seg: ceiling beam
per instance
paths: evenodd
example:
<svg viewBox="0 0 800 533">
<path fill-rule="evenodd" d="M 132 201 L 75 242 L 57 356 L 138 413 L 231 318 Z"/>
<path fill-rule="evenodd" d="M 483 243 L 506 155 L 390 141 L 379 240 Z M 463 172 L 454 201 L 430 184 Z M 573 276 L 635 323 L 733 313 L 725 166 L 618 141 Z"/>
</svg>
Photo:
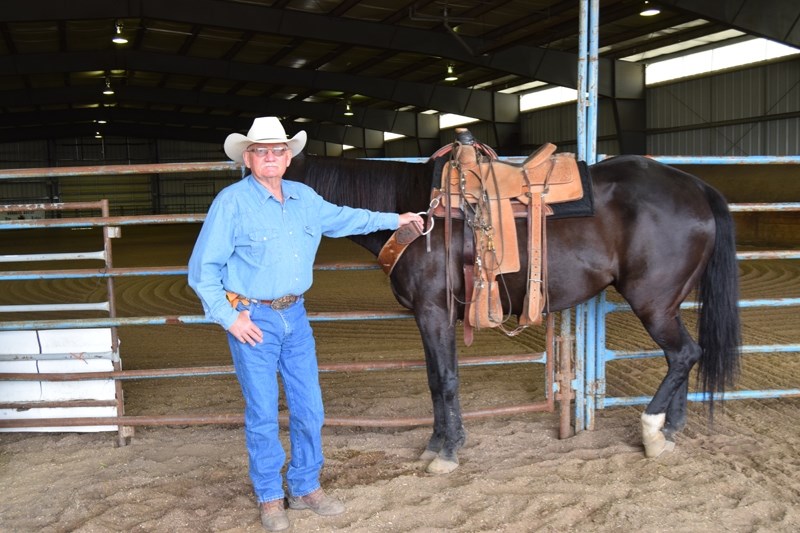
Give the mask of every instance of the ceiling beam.
<svg viewBox="0 0 800 533">
<path fill-rule="evenodd" d="M 125 70 L 187 75 L 200 77 L 269 83 L 279 80 L 284 84 L 323 90 L 335 90 L 347 93 L 357 93 L 371 97 L 395 102 L 399 105 L 412 105 L 425 109 L 432 109 L 491 121 L 514 122 L 517 116 L 496 116 L 495 101 L 503 102 L 502 109 L 510 109 L 509 105 L 518 102 L 518 96 L 456 87 L 382 79 L 356 75 L 240 63 L 214 59 L 183 57 L 130 50 L 111 50 L 99 52 L 76 52 L 45 54 L 31 54 L 0 57 L 0 72 L 28 75 L 53 72 L 82 72 L 104 70 Z M 0 99 L 0 107 L 8 106 Z"/>
<path fill-rule="evenodd" d="M 187 124 L 208 124 L 213 126 L 226 111 L 232 116 L 243 116 L 247 127 L 254 116 L 301 116 L 320 122 L 331 122 L 343 128 L 352 127 L 392 132 L 401 135 L 428 138 L 438 137 L 438 117 L 430 115 L 379 109 L 353 107 L 354 115 L 350 117 L 343 116 L 344 106 L 339 103 L 314 103 L 257 97 L 216 94 L 163 88 L 122 86 L 117 88 L 114 98 L 124 101 L 145 105 L 156 104 L 215 109 L 221 113 L 174 113 L 172 117 L 182 116 Z M 28 90 L 0 91 L 0 107 L 22 108 L 34 106 L 50 106 L 68 103 L 73 106 L 99 106 L 93 110 L 96 116 L 116 108 L 103 108 L 98 88 L 86 86 Z M 27 113 L 7 113 L 1 125 L 10 127 L 23 123 L 13 117 L 21 114 L 31 118 Z M 50 121 L 48 112 L 40 114 L 41 118 Z"/>
<path fill-rule="evenodd" d="M 17 141 L 17 135 L 27 126 L 36 131 L 49 135 L 52 127 L 57 127 L 60 135 L 74 136 L 93 128 L 105 129 L 138 123 L 150 123 L 156 127 L 164 125 L 196 132 L 201 129 L 204 142 L 222 142 L 228 133 L 247 131 L 254 117 L 261 115 L 284 115 L 288 110 L 301 111 L 304 116 L 317 117 L 316 122 L 326 124 L 324 129 L 315 130 L 324 135 L 317 140 L 333 143 L 343 143 L 362 148 L 369 142 L 374 142 L 374 132 L 392 131 L 409 137 L 438 141 L 439 131 L 438 120 L 436 116 L 355 108 L 354 117 L 342 117 L 347 123 L 331 123 L 330 118 L 342 115 L 342 107 L 328 104 L 318 104 L 248 97 L 234 97 L 236 101 L 254 106 L 249 114 L 242 114 L 224 105 L 228 97 L 193 92 L 194 99 L 187 98 L 187 92 L 166 89 L 122 88 L 117 91 L 129 101 L 147 104 L 156 102 L 199 107 L 210 107 L 219 111 L 228 110 L 229 114 L 168 111 L 158 111 L 136 108 L 114 107 L 79 108 L 30 112 L 7 113 L 0 127 L 0 139 L 4 142 Z M 97 101 L 97 91 L 74 87 L 66 89 L 46 89 L 30 91 L 12 91 L 0 92 L 0 101 L 8 101 L 21 106 L 48 106 L 66 97 L 75 105 L 89 106 Z M 292 135 L 301 129 L 309 129 L 309 124 L 289 122 L 286 127 Z M 108 124 L 99 126 L 94 122 L 99 119 L 107 120 Z M 69 133 L 69 124 L 75 125 L 75 133 Z"/>
<path fill-rule="evenodd" d="M 537 80 L 573 88 L 577 87 L 577 54 L 523 45 L 512 46 L 486 54 L 473 55 L 467 52 L 462 44 L 445 31 L 425 30 L 261 6 L 204 0 L 84 0 L 80 2 L 64 2 L 60 0 L 29 0 L 25 2 L 0 2 L 0 22 L 10 22 L 75 19 L 124 18 L 164 19 L 192 24 L 213 26 L 314 40 L 328 41 L 372 48 L 379 48 L 445 58 L 517 75 L 530 80 Z M 614 94 L 614 83 L 606 82 L 614 68 L 616 61 L 602 58 L 598 61 L 600 71 L 598 92 L 602 96 L 637 97 L 642 95 L 626 95 Z M 493 43 L 483 39 L 465 36 L 458 38 L 473 50 L 491 50 Z"/>
<path fill-rule="evenodd" d="M 759 35 L 769 39 L 800 48 L 800 3 L 795 0 L 728 0 L 724 1 L 714 0 L 659 0 L 658 3 L 668 8 L 689 13 L 736 28 L 746 33 Z"/>
</svg>

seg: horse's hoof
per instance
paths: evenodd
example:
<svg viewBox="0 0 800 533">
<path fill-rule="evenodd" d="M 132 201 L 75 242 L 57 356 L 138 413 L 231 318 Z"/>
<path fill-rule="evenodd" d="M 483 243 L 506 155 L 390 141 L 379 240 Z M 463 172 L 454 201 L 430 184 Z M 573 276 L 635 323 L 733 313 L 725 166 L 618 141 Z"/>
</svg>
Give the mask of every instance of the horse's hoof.
<svg viewBox="0 0 800 533">
<path fill-rule="evenodd" d="M 431 461 L 426 469 L 427 472 L 431 474 L 447 474 L 457 469 L 459 465 L 458 462 L 454 461 L 445 460 L 438 456 Z"/>
<path fill-rule="evenodd" d="M 421 455 L 420 454 L 419 460 L 428 462 L 432 461 L 438 457 L 438 453 L 434 451 L 426 449 Z"/>
<path fill-rule="evenodd" d="M 667 440 L 661 433 L 661 438 L 657 438 L 649 442 L 644 442 L 645 454 L 646 458 L 654 458 L 659 456 L 665 452 L 672 452 L 675 447 L 675 441 Z"/>
<path fill-rule="evenodd" d="M 675 445 L 674 441 L 667 440 L 662 430 L 665 422 L 665 413 L 651 415 L 644 413 L 642 415 L 642 437 L 646 458 L 652 458 L 657 457 L 666 451 L 670 452 L 674 449 Z"/>
</svg>

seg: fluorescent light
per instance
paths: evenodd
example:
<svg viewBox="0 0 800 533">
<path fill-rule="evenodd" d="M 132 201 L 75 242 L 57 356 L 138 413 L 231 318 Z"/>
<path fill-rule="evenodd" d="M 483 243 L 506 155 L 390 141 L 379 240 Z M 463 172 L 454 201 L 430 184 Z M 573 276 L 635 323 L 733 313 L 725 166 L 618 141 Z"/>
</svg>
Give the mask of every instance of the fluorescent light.
<svg viewBox="0 0 800 533">
<path fill-rule="evenodd" d="M 650 6 L 648 1 L 645 0 L 643 9 L 640 13 L 640 16 L 647 17 L 654 16 L 660 14 L 660 9 Z"/>
<path fill-rule="evenodd" d="M 449 113 L 445 113 L 440 115 L 439 120 L 439 125 L 440 129 L 445 129 L 458 126 L 477 122 L 481 120 L 471 117 L 463 116 Z"/>
<path fill-rule="evenodd" d="M 112 37 L 112 42 L 116 44 L 125 44 L 129 42 L 122 34 L 122 27 L 123 27 L 121 22 L 117 21 L 115 25 L 115 34 L 113 38 Z"/>
<path fill-rule="evenodd" d="M 106 78 L 105 83 L 105 89 L 103 90 L 103 94 L 106 95 L 112 95 L 114 94 L 114 90 L 111 86 L 111 82 L 110 78 Z"/>
<path fill-rule="evenodd" d="M 645 68 L 646 85 L 667 81 L 684 77 L 712 72 L 792 55 L 800 53 L 799 49 L 761 38 L 758 38 L 733 44 L 648 64 Z"/>
<path fill-rule="evenodd" d="M 555 86 L 520 95 L 520 110 L 521 112 L 577 101 L 577 90 L 565 87 Z"/>
</svg>

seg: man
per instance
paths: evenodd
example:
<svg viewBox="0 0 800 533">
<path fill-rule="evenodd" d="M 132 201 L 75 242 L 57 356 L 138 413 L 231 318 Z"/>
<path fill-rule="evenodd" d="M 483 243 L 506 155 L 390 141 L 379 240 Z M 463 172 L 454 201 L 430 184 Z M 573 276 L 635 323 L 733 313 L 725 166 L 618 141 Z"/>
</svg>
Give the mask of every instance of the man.
<svg viewBox="0 0 800 533">
<path fill-rule="evenodd" d="M 251 172 L 244 179 L 223 189 L 212 203 L 189 262 L 189 283 L 201 300 L 206 315 L 227 330 L 232 359 L 245 401 L 245 432 L 250 474 L 260 507 L 263 527 L 271 532 L 289 528 L 281 472 L 286 456 L 279 439 L 277 371 L 281 376 L 288 408 L 291 455 L 286 475 L 290 509 L 309 509 L 321 515 L 336 515 L 345 511 L 344 505 L 320 488 L 319 474 L 323 464 L 321 433 L 324 416 L 313 335 L 304 306 L 303 295 L 311 286 L 313 261 L 322 236 L 338 237 L 390 229 L 412 222 L 422 227 L 422 218 L 413 213 L 381 213 L 332 205 L 306 185 L 282 179 L 287 167 L 305 145 L 306 133 L 302 130 L 289 140 L 277 117 L 257 117 L 247 135 L 229 134 L 223 146 L 231 160 L 244 164 Z"/>
</svg>

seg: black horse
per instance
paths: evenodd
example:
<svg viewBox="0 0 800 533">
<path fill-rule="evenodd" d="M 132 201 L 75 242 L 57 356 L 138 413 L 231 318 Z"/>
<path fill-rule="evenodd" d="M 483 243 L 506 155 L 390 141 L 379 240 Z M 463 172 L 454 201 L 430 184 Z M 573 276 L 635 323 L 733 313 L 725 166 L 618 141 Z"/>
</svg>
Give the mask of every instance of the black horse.
<svg viewBox="0 0 800 533">
<path fill-rule="evenodd" d="M 686 425 L 689 372 L 698 361 L 700 384 L 712 403 L 714 393 L 722 393 L 736 378 L 739 359 L 738 270 L 736 260 L 733 222 L 726 202 L 719 192 L 692 175 L 642 156 L 618 156 L 589 167 L 594 193 L 595 216 L 547 220 L 548 306 L 551 312 L 567 309 L 586 301 L 611 285 L 625 298 L 650 335 L 665 353 L 669 370 L 643 414 L 641 423 L 646 456 L 655 456 L 674 445 L 671 436 Z M 437 224 L 430 236 L 430 253 L 423 237 L 412 242 L 391 273 L 391 286 L 398 301 L 413 312 L 422 337 L 434 414 L 433 433 L 421 458 L 429 460 L 429 472 L 445 473 L 458 467 L 457 452 L 466 439 L 460 409 L 455 327 L 449 315 L 445 257 L 454 263 L 461 257 L 463 226 L 459 219 L 452 222 L 450 255 L 445 255 L 443 224 Z M 332 203 L 381 211 L 424 211 L 428 208 L 435 162 L 425 164 L 308 156 L 295 158 L 285 177 L 307 183 Z M 511 298 L 503 303 L 504 313 L 520 314 L 526 289 L 527 253 L 520 253 L 522 264 L 518 273 L 502 275 Z M 697 288 L 699 304 L 698 343 L 693 340 L 680 318 L 679 305 Z M 376 255 L 392 233 L 381 232 L 352 239 Z M 450 285 L 460 303 L 466 301 L 460 264 L 451 264 Z M 520 250 L 526 250 L 526 224 L 523 218 L 516 223 Z M 455 312 L 463 319 L 463 304 Z"/>
</svg>

